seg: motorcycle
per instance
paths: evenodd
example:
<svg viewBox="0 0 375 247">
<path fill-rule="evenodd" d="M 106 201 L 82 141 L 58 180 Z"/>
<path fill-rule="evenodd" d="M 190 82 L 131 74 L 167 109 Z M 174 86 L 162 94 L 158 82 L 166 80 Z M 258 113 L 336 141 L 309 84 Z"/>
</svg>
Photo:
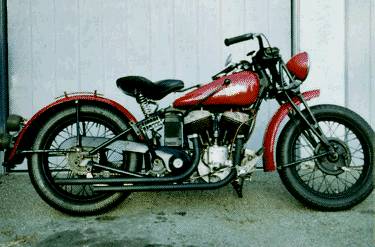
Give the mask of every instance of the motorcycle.
<svg viewBox="0 0 375 247">
<path fill-rule="evenodd" d="M 298 53 L 285 64 L 277 47 L 272 47 L 264 34 L 250 33 L 224 40 L 227 46 L 249 40 L 257 40 L 259 50 L 248 53 L 249 59 L 234 63 L 228 61 L 226 68 L 214 76 L 212 82 L 185 88 L 181 80 L 165 80 L 154 82 L 140 76 L 128 76 L 117 79 L 117 86 L 126 94 L 135 98 L 145 116 L 140 122 L 123 106 L 97 93 L 79 93 L 67 94 L 40 110 L 28 121 L 17 115 L 10 115 L 6 124 L 6 133 L 0 135 L 0 150 L 5 150 L 4 166 L 10 169 L 27 158 L 29 174 L 33 185 L 43 200 L 56 209 L 69 214 L 88 215 L 101 213 L 119 204 L 132 192 L 174 190 L 194 190 L 215 189 L 231 183 L 240 198 L 244 181 L 250 179 L 257 167 L 257 162 L 263 157 L 263 172 L 272 172 L 277 170 L 284 185 L 295 198 L 310 207 L 320 210 L 342 210 L 350 208 L 364 200 L 373 191 L 374 141 L 374 130 L 355 112 L 337 105 L 321 105 L 309 106 L 306 102 L 319 96 L 320 90 L 301 92 L 300 87 L 308 76 L 309 68 L 309 55 L 305 52 Z M 261 103 L 274 98 L 281 106 L 270 121 L 265 132 L 262 148 L 256 151 L 245 149 L 245 143 L 251 137 Z M 157 102 L 170 93 L 190 91 L 175 100 L 171 106 L 159 109 Z M 288 116 L 289 120 L 279 133 L 282 122 Z"/>
</svg>

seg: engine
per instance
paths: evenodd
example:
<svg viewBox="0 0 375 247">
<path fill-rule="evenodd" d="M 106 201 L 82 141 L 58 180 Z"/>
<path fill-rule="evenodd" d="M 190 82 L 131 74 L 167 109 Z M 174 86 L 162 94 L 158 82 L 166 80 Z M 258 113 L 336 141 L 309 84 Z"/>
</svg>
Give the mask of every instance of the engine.
<svg viewBox="0 0 375 247">
<path fill-rule="evenodd" d="M 248 114 L 240 112 L 227 111 L 222 114 L 218 114 L 216 115 L 206 110 L 197 110 L 189 113 L 184 119 L 184 131 L 186 135 L 193 134 L 198 134 L 203 148 L 203 154 L 200 162 L 198 166 L 198 174 L 205 182 L 217 182 L 229 175 L 233 165 L 231 153 L 231 147 L 235 137 L 239 135 L 243 135 L 247 136 L 250 130 L 251 124 L 250 125 L 251 120 Z"/>
<path fill-rule="evenodd" d="M 223 146 L 228 145 L 232 143 L 236 135 L 248 135 L 250 128 L 250 115 L 242 112 L 225 111 L 221 116 L 216 116 L 208 111 L 206 110 L 197 110 L 189 113 L 184 119 L 184 130 L 187 135 L 195 133 L 199 135 L 202 144 L 210 146 L 215 144 Z"/>
<path fill-rule="evenodd" d="M 217 182 L 223 179 L 230 174 L 233 164 L 232 150 L 236 136 L 241 135 L 248 136 L 252 123 L 252 116 L 243 112 L 227 111 L 223 113 L 212 113 L 207 110 L 197 110 L 189 112 L 185 117 L 182 112 L 172 108 L 165 113 L 164 122 L 164 145 L 166 150 L 174 150 L 181 152 L 189 144 L 185 137 L 194 134 L 198 134 L 200 141 L 202 153 L 200 162 L 198 166 L 198 176 L 208 183 L 213 182 Z M 153 170 L 159 171 L 158 167 L 163 168 L 162 172 L 158 172 L 158 176 L 164 174 L 165 169 L 164 165 L 172 162 L 164 161 L 165 164 L 157 166 L 154 163 Z M 187 169 L 183 167 L 175 170 L 177 174 L 181 170 Z"/>
</svg>

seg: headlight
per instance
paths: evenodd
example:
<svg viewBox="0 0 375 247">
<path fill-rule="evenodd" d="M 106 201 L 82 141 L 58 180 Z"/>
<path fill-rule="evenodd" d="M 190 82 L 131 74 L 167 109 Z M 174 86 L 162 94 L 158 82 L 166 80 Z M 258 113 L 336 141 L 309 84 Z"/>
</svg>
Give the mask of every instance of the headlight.
<svg viewBox="0 0 375 247">
<path fill-rule="evenodd" d="M 309 57 L 307 52 L 302 52 L 297 54 L 290 59 L 286 65 L 290 73 L 298 79 L 298 80 L 303 81 L 306 79 L 309 72 Z"/>
</svg>

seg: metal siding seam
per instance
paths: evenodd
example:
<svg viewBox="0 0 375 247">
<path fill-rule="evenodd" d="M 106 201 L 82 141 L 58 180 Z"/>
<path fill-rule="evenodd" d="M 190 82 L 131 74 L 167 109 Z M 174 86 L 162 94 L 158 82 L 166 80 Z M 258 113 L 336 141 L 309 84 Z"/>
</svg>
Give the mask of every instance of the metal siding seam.
<svg viewBox="0 0 375 247">
<path fill-rule="evenodd" d="M 32 6 L 32 2 L 33 1 L 29 0 L 29 9 L 28 9 L 30 17 L 30 57 L 31 62 L 30 67 L 30 78 L 32 87 L 33 89 L 35 84 L 34 71 L 34 62 L 33 43 L 33 15 Z M 31 98 L 31 108 L 33 112 L 34 110 L 34 90 L 30 90 Z"/>
<path fill-rule="evenodd" d="M 345 0 L 344 7 L 344 33 L 345 31 L 344 38 L 344 50 L 345 48 L 344 55 L 344 77 L 345 97 L 344 101 L 345 107 L 348 107 L 349 103 L 349 99 L 348 80 L 348 33 L 349 29 L 348 24 L 348 0 Z"/>
<path fill-rule="evenodd" d="M 0 11 L 1 16 L 0 23 L 1 27 L 0 38 L 0 91 L 1 100 L 0 98 L 0 109 L 1 111 L 0 116 L 0 129 L 4 128 L 5 121 L 9 111 L 8 98 L 8 56 L 7 45 L 8 47 L 7 40 L 7 11 L 6 0 L 1 0 Z"/>
<path fill-rule="evenodd" d="M 292 56 L 298 53 L 300 49 L 300 42 L 299 38 L 300 30 L 300 5 L 299 0 L 292 0 L 291 3 L 291 56 Z"/>
<path fill-rule="evenodd" d="M 375 83 L 374 76 L 374 72 L 373 70 L 375 66 L 375 64 L 373 52 L 375 50 L 374 41 L 374 35 L 375 35 L 373 30 L 375 27 L 374 22 L 375 24 L 375 9 L 374 11 L 375 0 L 372 0 L 370 6 L 370 16 L 369 25 L 370 31 L 369 29 L 370 49 L 369 56 L 370 76 L 369 74 L 370 79 L 369 88 L 370 86 L 369 94 L 370 114 L 369 119 L 370 117 L 370 124 L 373 128 L 375 124 L 375 116 L 374 110 L 375 101 L 373 96 L 372 98 L 375 89 L 374 87 Z"/>
<path fill-rule="evenodd" d="M 0 97 L 1 95 L 0 102 L 0 131 L 5 130 L 5 122 L 9 112 L 9 102 L 8 79 L 8 52 L 7 47 L 8 49 L 7 40 L 7 0 L 0 0 L 0 24 L 1 28 L 0 33 Z M 3 160 L 3 152 L 0 152 L 0 165 Z M 4 169 L 0 169 L 0 174 L 3 174 Z"/>
</svg>

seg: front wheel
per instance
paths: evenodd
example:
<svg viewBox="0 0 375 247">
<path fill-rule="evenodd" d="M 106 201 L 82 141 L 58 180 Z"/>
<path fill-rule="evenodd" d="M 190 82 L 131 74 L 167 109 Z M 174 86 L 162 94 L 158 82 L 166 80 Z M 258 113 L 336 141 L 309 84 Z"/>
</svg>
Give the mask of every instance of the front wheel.
<svg viewBox="0 0 375 247">
<path fill-rule="evenodd" d="M 326 146 L 313 136 L 309 127 L 300 120 L 291 120 L 285 127 L 280 135 L 277 147 L 277 162 L 281 179 L 290 193 L 299 200 L 309 206 L 323 210 L 342 210 L 352 207 L 365 199 L 373 189 L 373 183 L 372 178 L 374 158 L 374 133 L 369 125 L 357 114 L 350 110 L 343 107 L 332 105 L 320 105 L 310 107 L 322 131 L 335 151 L 336 155 L 323 155 L 329 151 Z M 313 159 L 312 156 L 318 157 Z"/>
</svg>

